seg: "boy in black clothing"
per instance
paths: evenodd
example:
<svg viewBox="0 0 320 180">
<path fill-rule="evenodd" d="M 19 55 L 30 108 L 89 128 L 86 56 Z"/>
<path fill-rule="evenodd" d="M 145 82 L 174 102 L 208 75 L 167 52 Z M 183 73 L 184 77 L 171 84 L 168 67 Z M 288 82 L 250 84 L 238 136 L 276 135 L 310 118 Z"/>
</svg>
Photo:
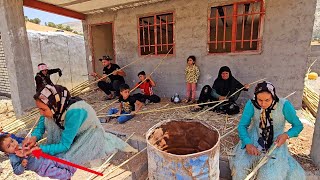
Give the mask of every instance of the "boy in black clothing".
<svg viewBox="0 0 320 180">
<path fill-rule="evenodd" d="M 37 73 L 35 77 L 36 85 L 36 91 L 43 88 L 45 86 L 49 84 L 50 85 L 54 85 L 50 78 L 50 75 L 56 73 L 58 73 L 60 77 L 62 76 L 62 72 L 60 68 L 52 69 L 48 69 L 48 66 L 46 64 L 42 63 L 40 63 L 39 65 L 38 63 L 38 68 L 39 72 Z"/>
<path fill-rule="evenodd" d="M 130 96 L 130 89 L 128 85 L 127 84 L 124 84 L 120 85 L 120 92 L 119 103 L 120 101 L 119 109 L 115 108 L 111 108 L 108 112 L 108 115 L 110 115 L 114 114 L 119 117 L 117 119 L 120 124 L 125 122 L 133 118 L 136 113 L 139 112 L 143 104 L 135 98 L 132 96 Z M 109 122 L 111 118 L 112 117 L 108 117 L 105 122 Z M 130 114 L 128 115 L 120 116 L 122 114 Z"/>
<path fill-rule="evenodd" d="M 124 76 L 126 75 L 124 71 L 122 70 L 118 70 L 121 68 L 116 64 L 111 63 L 112 58 L 109 56 L 103 56 L 103 58 L 101 59 L 99 59 L 102 63 L 104 67 L 103 70 L 103 76 L 101 76 L 94 72 L 95 73 L 91 73 L 91 75 L 98 78 L 105 77 L 107 79 L 104 79 L 98 82 L 98 87 L 105 92 L 107 96 L 107 100 L 115 98 L 114 97 L 114 96 L 111 92 L 111 91 L 115 91 L 115 95 L 118 96 L 119 96 L 119 89 L 120 85 L 125 83 Z M 112 74 L 107 77 L 106 77 L 109 74 Z"/>
</svg>

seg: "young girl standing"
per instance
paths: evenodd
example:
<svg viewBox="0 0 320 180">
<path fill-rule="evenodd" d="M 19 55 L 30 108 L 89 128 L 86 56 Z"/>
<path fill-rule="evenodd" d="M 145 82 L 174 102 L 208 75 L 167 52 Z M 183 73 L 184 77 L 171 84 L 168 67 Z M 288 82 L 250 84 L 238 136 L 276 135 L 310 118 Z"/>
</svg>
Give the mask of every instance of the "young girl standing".
<svg viewBox="0 0 320 180">
<path fill-rule="evenodd" d="M 196 84 L 198 80 L 200 75 L 200 71 L 198 67 L 195 65 L 196 59 L 196 57 L 194 56 L 189 56 L 187 59 L 187 66 L 185 70 L 186 84 L 186 89 L 187 87 L 186 94 L 186 99 L 183 101 L 186 103 L 194 103 L 196 102 L 195 98 L 196 94 Z M 190 96 L 191 93 L 191 98 Z"/>
</svg>

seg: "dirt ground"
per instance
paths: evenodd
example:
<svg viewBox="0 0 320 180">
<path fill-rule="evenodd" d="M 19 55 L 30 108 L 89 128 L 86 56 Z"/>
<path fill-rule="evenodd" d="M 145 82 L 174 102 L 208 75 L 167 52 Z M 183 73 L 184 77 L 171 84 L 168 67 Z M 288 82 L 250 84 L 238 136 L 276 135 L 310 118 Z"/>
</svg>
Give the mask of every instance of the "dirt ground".
<svg viewBox="0 0 320 180">
<path fill-rule="evenodd" d="M 129 134 L 134 133 L 141 138 L 145 139 L 146 131 L 159 122 L 169 119 L 179 119 L 190 118 L 196 115 L 198 113 L 191 112 L 188 107 L 183 109 L 179 109 L 154 113 L 140 114 L 124 124 L 117 123 L 116 119 L 112 119 L 112 121 L 108 123 L 103 123 L 104 128 L 111 131 L 116 131 Z M 292 154 L 300 163 L 306 171 L 314 172 L 319 170 L 312 162 L 309 155 L 312 143 L 313 132 L 314 128 L 312 124 L 304 121 L 304 129 L 297 138 L 291 138 L 288 143 L 289 149 Z M 240 119 L 240 115 L 229 116 L 210 111 L 209 111 L 196 118 L 201 120 L 218 129 L 220 135 L 223 135 L 231 130 L 235 128 Z M 236 131 L 233 132 L 225 138 L 221 140 L 221 144 L 220 152 L 221 156 L 226 156 L 231 153 L 233 147 L 238 143 L 239 139 Z M 143 107 L 142 111 L 153 109 L 158 109 L 175 107 L 188 105 L 183 103 L 178 104 L 174 104 L 169 101 L 169 99 L 162 99 L 162 102 L 157 104 L 149 104 Z M 95 98 L 97 95 L 85 95 L 84 98 L 97 109 L 102 109 L 106 104 L 108 105 L 112 100 L 105 103 Z M 104 115 L 107 110 L 102 110 L 101 112 L 97 112 L 98 115 Z M 95 91 L 100 97 L 105 95 L 100 91 Z M 114 103 L 107 108 L 118 106 L 118 103 Z M 286 123 L 286 129 L 290 129 L 291 125 Z M 301 113 L 297 113 L 302 119 Z"/>
<path fill-rule="evenodd" d="M 135 136 L 142 139 L 145 139 L 145 135 L 149 128 L 162 121 L 162 120 L 173 119 L 182 119 L 191 118 L 197 114 L 189 110 L 188 108 L 174 110 L 136 115 L 133 119 L 123 124 L 118 124 L 115 118 L 108 123 L 103 123 L 103 127 L 108 131 L 115 131 L 127 134 L 135 133 Z M 311 123 L 304 123 L 304 128 L 299 137 L 290 139 L 289 144 L 289 149 L 294 157 L 302 166 L 306 171 L 312 174 L 319 170 L 312 162 L 309 156 L 312 142 L 313 132 L 313 127 Z M 239 120 L 240 115 L 229 116 L 209 111 L 195 118 L 201 120 L 218 129 L 221 136 L 235 128 Z M 104 93 L 98 90 L 95 90 L 80 96 L 92 105 L 97 112 L 98 116 L 104 117 L 108 109 L 112 107 L 117 107 L 119 103 L 109 104 L 112 102 L 117 102 L 114 100 L 105 101 Z M 239 141 L 236 130 L 220 141 L 220 152 L 221 156 L 226 157 L 231 153 L 232 149 Z M 12 175 L 7 173 L 12 171 L 10 165 L 6 165 L 9 161 L 2 155 L 0 160 L 4 172 L 0 174 L 0 179 L 36 179 L 35 173 L 30 172 L 26 173 L 20 176 Z M 169 101 L 169 99 L 162 99 L 161 103 L 153 104 L 148 104 L 142 108 L 142 111 L 149 110 L 177 107 L 188 104 L 181 103 L 179 104 L 174 104 Z M 291 128 L 288 123 L 285 128 Z M 114 163 L 120 163 L 115 160 Z M 127 154 L 125 157 L 129 157 Z"/>
</svg>

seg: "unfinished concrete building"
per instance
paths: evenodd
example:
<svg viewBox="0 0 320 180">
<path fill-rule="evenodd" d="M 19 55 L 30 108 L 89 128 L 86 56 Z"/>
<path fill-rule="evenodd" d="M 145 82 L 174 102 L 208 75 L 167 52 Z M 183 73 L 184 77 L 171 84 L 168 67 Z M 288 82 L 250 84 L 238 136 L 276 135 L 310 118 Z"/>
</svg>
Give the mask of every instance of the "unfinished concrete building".
<svg viewBox="0 0 320 180">
<path fill-rule="evenodd" d="M 200 80 L 198 84 L 198 91 L 206 84 L 211 85 L 216 77 L 220 67 L 226 65 L 230 67 L 234 76 L 244 83 L 248 83 L 265 77 L 274 84 L 280 97 L 285 96 L 296 91 L 296 95 L 289 97 L 296 107 L 301 107 L 304 77 L 307 67 L 307 57 L 309 52 L 316 5 L 316 0 L 299 0 L 295 1 L 277 0 L 188 0 L 121 0 L 115 1 L 93 0 L 67 0 L 61 1 L 39 0 L 0 0 L 0 30 L 3 37 L 4 49 L 8 66 L 14 105 L 18 112 L 32 106 L 32 95 L 34 91 L 30 54 L 25 27 L 22 6 L 26 6 L 83 20 L 88 72 L 102 72 L 102 66 L 98 60 L 104 54 L 112 55 L 118 65 L 123 66 L 137 59 L 141 60 L 133 66 L 124 70 L 127 72 L 126 81 L 131 87 L 137 80 L 137 73 L 142 70 L 150 74 L 161 59 L 165 58 L 164 62 L 154 75 L 158 85 L 156 89 L 157 93 L 162 96 L 170 96 L 174 93 L 184 94 L 185 85 L 184 76 L 184 69 L 186 65 L 186 58 L 190 55 L 195 55 L 201 72 Z M 249 93 L 243 94 L 244 98 L 250 98 L 253 93 L 252 87 Z"/>
<path fill-rule="evenodd" d="M 186 2 L 181 0 L 167 1 L 163 0 L 141 1 L 134 0 L 113 2 L 96 0 L 86 1 L 76 1 L 70 0 L 61 2 L 24 0 L 23 4 L 19 1 L 7 1 L 3 0 L 1 4 L 1 15 L 2 21 L 1 30 L 4 34 L 5 51 L 8 59 L 12 59 L 10 55 L 20 56 L 19 64 L 25 58 L 24 66 L 25 74 L 33 68 L 25 66 L 30 60 L 29 48 L 21 47 L 23 51 L 26 55 L 16 52 L 17 44 L 10 44 L 16 48 L 6 48 L 9 42 L 18 43 L 22 46 L 28 37 L 21 30 L 25 28 L 22 9 L 23 5 L 76 18 L 83 19 L 88 71 L 102 72 L 102 66 L 98 60 L 103 54 L 110 54 L 121 67 L 137 59 L 142 60 L 126 70 L 127 74 L 126 81 L 132 86 L 137 79 L 137 72 L 144 70 L 149 74 L 157 64 L 167 53 L 171 49 L 167 58 L 154 75 L 154 79 L 158 82 L 157 93 L 163 96 L 170 96 L 176 92 L 184 95 L 184 69 L 188 55 L 195 55 L 202 75 L 198 84 L 198 92 L 205 83 L 211 85 L 221 66 L 228 65 L 236 77 L 243 83 L 250 82 L 261 78 L 265 78 L 274 83 L 280 96 L 285 96 L 296 90 L 296 95 L 291 98 L 295 107 L 300 107 L 303 87 L 304 74 L 305 74 L 314 18 L 316 0 L 301 1 L 289 3 L 285 1 L 264 1 L 260 0 L 250 1 L 229 0 L 225 1 L 190 1 Z M 26 83 L 26 87 L 30 86 L 31 77 L 14 78 L 19 76 L 19 72 L 14 72 L 18 66 L 16 62 L 12 70 L 9 62 L 8 66 L 12 89 L 20 89 L 15 87 Z M 29 99 L 33 87 L 29 88 L 30 93 L 23 93 L 24 99 Z M 30 102 L 24 100 L 27 104 L 22 106 L 22 110 L 30 106 Z M 243 96 L 248 99 L 252 91 Z M 18 12 L 10 15 L 11 11 Z M 14 37 L 15 32 L 20 35 Z M 18 103 L 14 103 L 18 109 Z M 20 98 L 13 93 L 14 97 Z"/>
</svg>

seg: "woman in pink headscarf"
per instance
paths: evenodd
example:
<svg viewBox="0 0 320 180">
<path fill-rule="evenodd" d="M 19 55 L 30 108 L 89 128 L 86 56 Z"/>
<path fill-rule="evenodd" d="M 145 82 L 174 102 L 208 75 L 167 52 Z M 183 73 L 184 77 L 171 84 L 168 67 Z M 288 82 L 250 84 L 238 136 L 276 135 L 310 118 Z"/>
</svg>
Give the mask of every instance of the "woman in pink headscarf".
<svg viewBox="0 0 320 180">
<path fill-rule="evenodd" d="M 59 73 L 60 78 L 62 76 L 62 72 L 60 68 L 52 69 L 48 69 L 48 66 L 46 64 L 42 63 L 40 63 L 39 65 L 38 63 L 38 68 L 39 72 L 37 73 L 35 77 L 36 85 L 36 91 L 40 90 L 41 89 L 47 85 L 54 85 L 51 80 L 50 77 L 51 74 L 58 73 Z"/>
</svg>

